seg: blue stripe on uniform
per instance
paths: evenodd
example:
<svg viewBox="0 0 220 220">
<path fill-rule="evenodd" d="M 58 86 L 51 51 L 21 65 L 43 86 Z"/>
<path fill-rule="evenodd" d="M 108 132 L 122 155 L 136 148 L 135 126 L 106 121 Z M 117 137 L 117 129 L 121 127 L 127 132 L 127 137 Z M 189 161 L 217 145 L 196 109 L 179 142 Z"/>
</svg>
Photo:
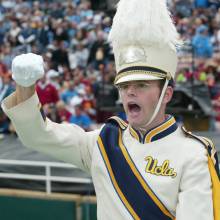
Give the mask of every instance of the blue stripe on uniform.
<svg viewBox="0 0 220 220">
<path fill-rule="evenodd" d="M 130 168 L 119 147 L 119 128 L 116 126 L 109 123 L 105 125 L 100 134 L 100 136 L 104 146 L 114 174 L 116 180 L 120 188 L 127 200 L 138 215 L 141 219 L 145 220 L 170 220 L 171 218 L 164 214 L 142 187 L 140 183 Z"/>
</svg>

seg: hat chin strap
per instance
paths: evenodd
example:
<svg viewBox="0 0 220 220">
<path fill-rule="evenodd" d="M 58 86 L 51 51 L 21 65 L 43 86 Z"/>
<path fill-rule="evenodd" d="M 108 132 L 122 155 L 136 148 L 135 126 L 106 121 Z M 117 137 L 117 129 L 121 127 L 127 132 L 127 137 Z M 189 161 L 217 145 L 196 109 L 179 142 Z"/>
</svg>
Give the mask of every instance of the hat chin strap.
<svg viewBox="0 0 220 220">
<path fill-rule="evenodd" d="M 158 113 L 161 106 L 162 101 L 165 94 L 166 89 L 168 85 L 169 81 L 167 78 L 166 80 L 162 90 L 161 94 L 156 107 L 150 119 L 144 126 L 139 128 L 139 130 L 146 132 L 147 131 L 146 127 L 150 124 L 152 123 L 152 122 L 155 118 Z"/>
</svg>

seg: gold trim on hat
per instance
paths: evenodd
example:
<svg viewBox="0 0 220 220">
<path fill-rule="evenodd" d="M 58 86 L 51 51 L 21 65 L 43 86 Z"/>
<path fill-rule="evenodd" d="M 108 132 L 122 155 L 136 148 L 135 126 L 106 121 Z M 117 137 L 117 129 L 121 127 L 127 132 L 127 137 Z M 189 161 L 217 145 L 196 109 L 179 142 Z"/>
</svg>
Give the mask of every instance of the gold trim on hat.
<svg viewBox="0 0 220 220">
<path fill-rule="evenodd" d="M 134 75 L 136 73 L 146 75 L 154 76 L 159 78 L 166 79 L 170 80 L 172 78 L 170 73 L 169 72 L 166 74 L 155 72 L 150 71 L 138 70 L 131 70 L 133 71 L 128 71 L 121 73 L 115 77 L 114 83 L 115 85 L 117 81 L 123 77 L 130 75 Z"/>
</svg>

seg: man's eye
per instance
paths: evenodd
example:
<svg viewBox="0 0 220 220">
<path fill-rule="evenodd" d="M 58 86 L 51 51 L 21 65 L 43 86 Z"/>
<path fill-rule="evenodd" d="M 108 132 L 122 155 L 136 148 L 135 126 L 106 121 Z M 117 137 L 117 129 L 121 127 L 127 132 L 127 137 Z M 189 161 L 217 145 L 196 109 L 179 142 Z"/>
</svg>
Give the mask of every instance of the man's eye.
<svg viewBox="0 0 220 220">
<path fill-rule="evenodd" d="M 137 86 L 139 88 L 147 88 L 149 85 L 146 83 L 138 83 Z"/>
<path fill-rule="evenodd" d="M 123 84 L 119 86 L 120 89 L 125 90 L 128 88 L 128 84 Z"/>
<path fill-rule="evenodd" d="M 118 88 L 118 89 L 122 90 L 126 90 L 130 87 L 128 86 L 132 86 L 137 89 L 142 89 L 150 87 L 149 86 L 149 84 L 144 82 L 138 82 L 140 83 L 129 84 L 125 84 L 127 83 L 119 85 Z"/>
</svg>

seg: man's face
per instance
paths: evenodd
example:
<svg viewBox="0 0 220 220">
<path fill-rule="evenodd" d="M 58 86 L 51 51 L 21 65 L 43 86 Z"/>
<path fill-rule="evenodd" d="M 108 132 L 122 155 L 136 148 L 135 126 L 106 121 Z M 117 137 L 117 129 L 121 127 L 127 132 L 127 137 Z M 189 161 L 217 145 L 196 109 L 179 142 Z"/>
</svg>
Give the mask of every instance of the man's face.
<svg viewBox="0 0 220 220">
<path fill-rule="evenodd" d="M 147 124 L 147 123 L 150 119 L 155 109 L 159 99 L 161 90 L 159 85 L 160 85 L 158 80 L 156 81 L 134 81 L 130 82 L 122 83 L 118 86 L 122 101 L 127 117 L 127 119 L 131 126 L 135 128 L 139 128 L 142 127 Z"/>
</svg>

